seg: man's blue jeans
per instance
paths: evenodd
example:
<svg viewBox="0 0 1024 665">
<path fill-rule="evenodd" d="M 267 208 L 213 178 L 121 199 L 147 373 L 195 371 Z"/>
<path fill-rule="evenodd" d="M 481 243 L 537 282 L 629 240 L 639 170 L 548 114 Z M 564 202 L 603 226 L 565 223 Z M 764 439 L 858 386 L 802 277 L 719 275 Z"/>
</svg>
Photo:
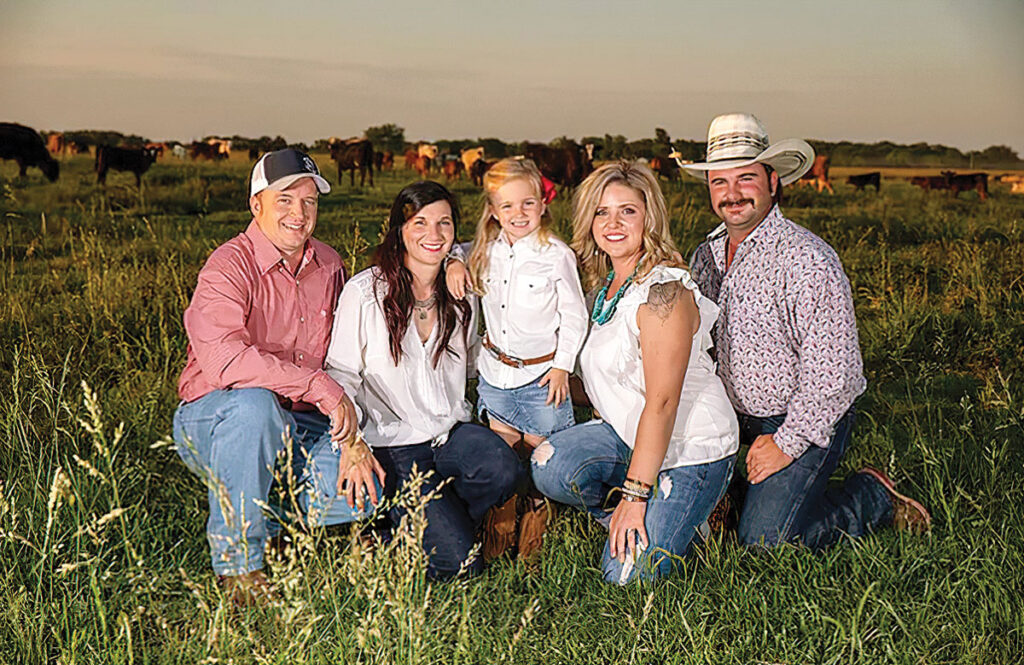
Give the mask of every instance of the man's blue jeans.
<svg viewBox="0 0 1024 665">
<path fill-rule="evenodd" d="M 673 468 L 659 472 L 655 495 L 648 501 L 644 523 L 649 543 L 647 551 L 640 551 L 638 560 L 627 554 L 624 564 L 611 557 L 609 543 L 605 544 L 602 561 L 603 578 L 610 583 L 626 584 L 638 578 L 647 580 L 670 574 L 679 560 L 691 552 L 694 537 L 726 490 L 733 470 L 735 454 L 714 462 Z M 531 462 L 534 484 L 543 494 L 556 501 L 583 509 L 598 519 L 606 517 L 604 505 L 611 491 L 622 486 L 629 466 L 632 451 L 605 421 L 595 420 L 562 430 L 552 435 L 535 450 Z"/>
<path fill-rule="evenodd" d="M 798 542 L 814 550 L 820 550 L 835 544 L 844 534 L 857 538 L 892 521 L 893 505 L 888 493 L 881 484 L 866 474 L 850 474 L 840 486 L 828 487 L 828 480 L 839 464 L 849 444 L 855 414 L 852 406 L 836 425 L 828 448 L 812 446 L 788 466 L 756 485 L 747 483 L 747 490 L 738 528 L 738 536 L 741 544 L 770 546 Z M 741 444 L 749 445 L 761 434 L 775 433 L 785 419 L 785 415 L 757 417 L 738 414 Z"/>
<path fill-rule="evenodd" d="M 276 476 L 286 480 L 291 476 L 290 490 L 298 496 L 299 506 L 311 524 L 336 524 L 350 522 L 367 515 L 372 508 L 367 500 L 364 512 L 349 507 L 344 498 L 336 496 L 339 455 L 331 450 L 328 418 L 316 411 L 302 412 L 283 409 L 272 391 L 259 388 L 216 390 L 192 402 L 180 404 L 175 413 L 173 427 L 178 454 L 189 468 L 207 483 L 210 514 L 206 527 L 213 568 L 218 575 L 237 575 L 262 569 L 265 540 L 280 529 L 279 523 L 264 513 Z M 279 461 L 289 438 L 292 444 L 290 469 Z"/>
</svg>

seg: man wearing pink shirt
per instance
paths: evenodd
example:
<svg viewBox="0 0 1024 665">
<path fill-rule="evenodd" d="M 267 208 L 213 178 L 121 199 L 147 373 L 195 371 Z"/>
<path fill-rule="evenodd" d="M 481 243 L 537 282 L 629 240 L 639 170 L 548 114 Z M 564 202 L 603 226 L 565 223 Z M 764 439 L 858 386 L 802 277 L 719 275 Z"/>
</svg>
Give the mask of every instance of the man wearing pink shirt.
<svg viewBox="0 0 1024 665">
<path fill-rule="evenodd" d="M 336 485 L 341 454 L 332 449 L 331 439 L 345 440 L 356 425 L 354 405 L 341 387 L 322 369 L 331 332 L 335 305 L 346 276 L 342 260 L 333 249 L 311 237 L 317 222 L 318 194 L 331 191 L 311 157 L 293 149 L 264 154 L 252 171 L 249 205 L 254 219 L 245 231 L 216 249 L 198 275 L 198 284 L 183 318 L 189 341 L 187 362 L 179 381 L 180 404 L 174 416 L 174 436 L 180 457 L 208 484 L 210 513 L 207 529 L 213 568 L 234 600 L 246 601 L 263 595 L 270 588 L 262 572 L 265 541 L 281 527 L 264 513 L 279 462 L 286 454 L 286 441 L 291 444 L 291 469 L 301 509 L 312 523 L 334 524 L 351 521 L 366 514 L 337 495 Z"/>
</svg>

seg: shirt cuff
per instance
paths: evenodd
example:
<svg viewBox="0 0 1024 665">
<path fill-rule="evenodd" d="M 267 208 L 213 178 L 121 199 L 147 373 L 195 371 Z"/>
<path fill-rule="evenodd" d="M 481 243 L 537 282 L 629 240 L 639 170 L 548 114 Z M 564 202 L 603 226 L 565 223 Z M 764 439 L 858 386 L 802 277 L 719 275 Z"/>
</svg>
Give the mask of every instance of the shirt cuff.
<svg viewBox="0 0 1024 665">
<path fill-rule="evenodd" d="M 308 395 L 304 401 L 312 403 L 325 415 L 329 415 L 337 408 L 345 394 L 345 390 L 324 372 L 320 371 L 313 378 Z"/>
<path fill-rule="evenodd" d="M 575 365 L 575 354 L 565 353 L 567 352 L 556 351 L 556 354 L 552 362 L 552 367 L 554 368 L 563 370 L 571 374 L 573 372 Z"/>
<path fill-rule="evenodd" d="M 798 458 L 811 447 L 811 442 L 797 435 L 797 434 L 786 428 L 784 423 L 775 433 L 773 437 L 774 442 L 779 449 L 794 460 Z"/>
</svg>

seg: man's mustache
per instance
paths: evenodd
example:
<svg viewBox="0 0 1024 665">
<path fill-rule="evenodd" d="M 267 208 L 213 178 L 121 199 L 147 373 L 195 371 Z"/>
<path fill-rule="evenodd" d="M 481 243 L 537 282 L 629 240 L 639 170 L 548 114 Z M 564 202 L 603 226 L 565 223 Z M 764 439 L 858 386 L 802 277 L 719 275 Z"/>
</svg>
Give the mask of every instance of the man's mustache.
<svg viewBox="0 0 1024 665">
<path fill-rule="evenodd" d="M 720 210 L 724 209 L 727 206 L 747 204 L 753 205 L 753 199 L 740 199 L 738 200 L 727 200 L 720 202 L 719 207 Z"/>
</svg>

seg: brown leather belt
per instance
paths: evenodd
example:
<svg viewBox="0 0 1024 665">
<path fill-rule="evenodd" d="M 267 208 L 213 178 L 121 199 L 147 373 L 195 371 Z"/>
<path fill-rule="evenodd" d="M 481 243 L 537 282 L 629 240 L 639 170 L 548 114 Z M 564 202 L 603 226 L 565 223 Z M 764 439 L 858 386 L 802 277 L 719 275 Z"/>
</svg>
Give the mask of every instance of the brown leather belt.
<svg viewBox="0 0 1024 665">
<path fill-rule="evenodd" d="M 522 359 L 512 356 L 506 354 L 497 347 L 489 340 L 489 336 L 485 334 L 483 341 L 483 346 L 500 362 L 506 365 L 520 369 L 526 366 L 538 364 L 550 361 L 556 356 L 554 351 L 546 355 L 528 359 Z"/>
</svg>

